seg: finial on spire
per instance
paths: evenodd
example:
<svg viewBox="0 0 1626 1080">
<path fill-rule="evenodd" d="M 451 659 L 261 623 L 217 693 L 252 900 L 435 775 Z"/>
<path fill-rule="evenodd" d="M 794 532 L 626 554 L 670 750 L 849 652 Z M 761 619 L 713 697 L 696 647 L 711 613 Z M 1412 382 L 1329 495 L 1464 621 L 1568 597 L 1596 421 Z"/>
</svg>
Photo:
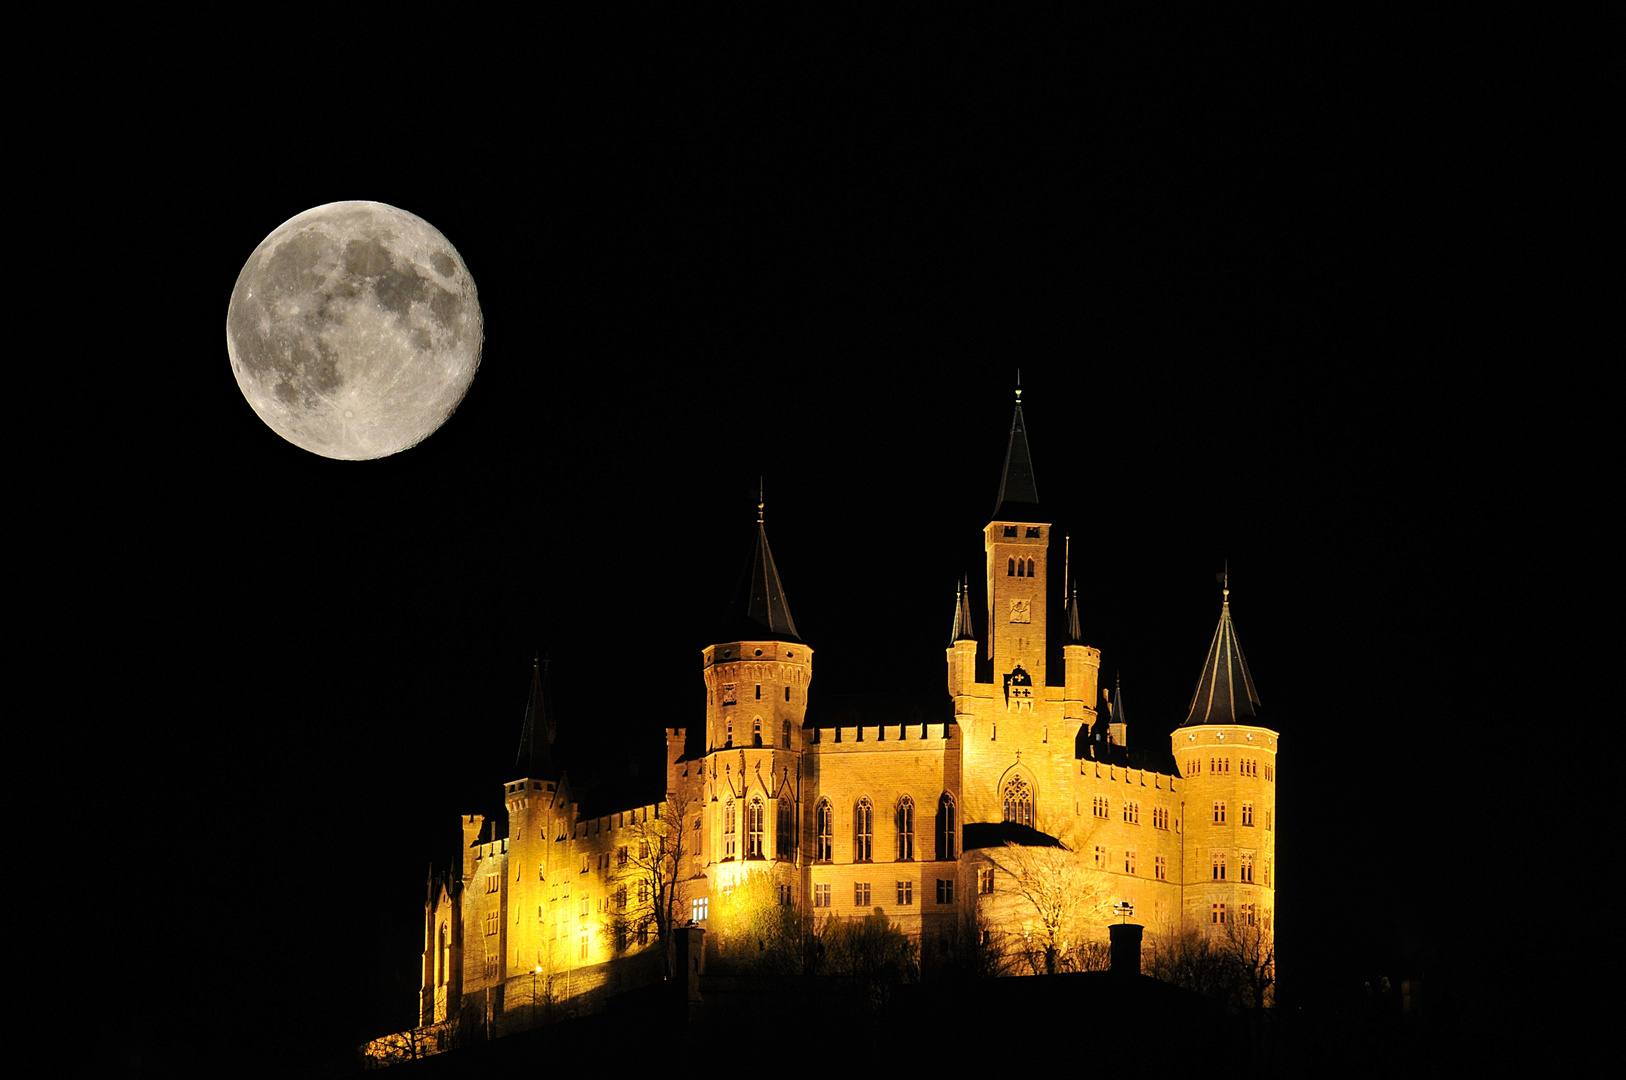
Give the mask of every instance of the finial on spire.
<svg viewBox="0 0 1626 1080">
<path fill-rule="evenodd" d="M 1020 407 L 1022 391 L 1020 381 L 1020 370 L 1018 367 L 1017 371 L 1015 395 L 1015 404 Z"/>
<path fill-rule="evenodd" d="M 759 485 L 758 518 L 759 525 L 764 522 L 764 510 L 765 502 L 763 477 L 759 475 Z"/>
<path fill-rule="evenodd" d="M 1222 603 L 1228 607 L 1228 596 L 1229 592 L 1228 581 L 1228 558 L 1223 563 L 1223 571 L 1215 577 L 1222 588 Z"/>
</svg>

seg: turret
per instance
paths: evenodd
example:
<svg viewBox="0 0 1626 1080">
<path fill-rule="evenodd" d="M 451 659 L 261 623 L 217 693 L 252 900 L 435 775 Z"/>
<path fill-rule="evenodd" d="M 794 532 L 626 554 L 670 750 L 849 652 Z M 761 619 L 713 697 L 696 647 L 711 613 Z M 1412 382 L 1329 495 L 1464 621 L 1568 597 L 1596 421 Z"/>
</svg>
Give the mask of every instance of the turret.
<svg viewBox="0 0 1626 1080">
<path fill-rule="evenodd" d="M 1069 736 L 1075 735 L 1079 725 L 1093 725 L 1097 714 L 1095 708 L 1100 660 L 1100 651 L 1083 643 L 1076 584 L 1069 598 L 1067 608 L 1067 623 L 1068 643 L 1063 646 L 1064 668 L 1064 718 L 1074 724 Z"/>
<path fill-rule="evenodd" d="M 968 693 L 975 680 L 976 651 L 978 646 L 972 628 L 970 602 L 967 582 L 963 580 L 957 587 L 957 597 L 950 642 L 947 652 L 947 678 L 949 694 L 957 699 Z M 962 712 L 957 701 L 956 712 Z"/>
</svg>

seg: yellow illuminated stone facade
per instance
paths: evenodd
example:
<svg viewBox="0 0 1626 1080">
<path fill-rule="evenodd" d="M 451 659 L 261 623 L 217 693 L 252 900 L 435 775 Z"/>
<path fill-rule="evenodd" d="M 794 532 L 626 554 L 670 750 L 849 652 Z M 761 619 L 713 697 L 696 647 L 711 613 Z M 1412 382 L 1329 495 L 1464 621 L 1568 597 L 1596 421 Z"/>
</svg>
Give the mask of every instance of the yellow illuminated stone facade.
<svg viewBox="0 0 1626 1080">
<path fill-rule="evenodd" d="M 649 898 L 639 895 L 638 846 L 659 829 L 682 827 L 685 851 L 679 875 L 684 915 L 705 928 L 724 895 L 749 874 L 764 874 L 810 920 L 863 916 L 878 908 L 919 942 L 924 967 L 968 927 L 1006 935 L 1032 933 L 1036 913 L 1013 887 L 1010 839 L 1041 835 L 1067 845 L 1085 907 L 1082 932 L 1104 934 L 1115 902 L 1128 900 L 1149 934 L 1182 929 L 1215 933 L 1238 919 L 1273 930 L 1277 732 L 1258 724 L 1253 690 L 1225 607 L 1187 722 L 1172 732 L 1170 749 L 1131 747 L 1120 706 L 1098 686 L 1101 653 L 1077 640 L 1076 611 L 1069 611 L 1060 673 L 1046 670 L 1051 600 L 1063 595 L 1048 566 L 1052 524 L 1039 518 L 1019 403 L 998 516 L 985 526 L 987 633 L 970 637 L 969 596 L 963 596 L 945 667 L 952 707 L 928 718 L 807 715 L 814 654 L 790 624 L 765 535 L 759 533 L 757 629 L 704 648 L 700 673 L 707 691 L 703 740 L 667 730 L 666 801 L 585 818 L 565 778 L 525 776 L 505 784 L 506 828 L 466 816 L 461 872 L 438 884 L 426 905 L 420 1024 L 433 1024 L 472 1006 L 500 1026 L 503 1012 L 661 976 Z"/>
</svg>

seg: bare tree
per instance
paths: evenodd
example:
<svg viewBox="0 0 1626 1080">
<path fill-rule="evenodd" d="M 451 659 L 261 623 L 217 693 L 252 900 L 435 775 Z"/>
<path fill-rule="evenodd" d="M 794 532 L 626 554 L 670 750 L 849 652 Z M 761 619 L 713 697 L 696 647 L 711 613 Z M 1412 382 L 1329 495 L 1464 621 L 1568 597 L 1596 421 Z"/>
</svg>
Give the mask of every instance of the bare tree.
<svg viewBox="0 0 1626 1080">
<path fill-rule="evenodd" d="M 668 977 L 672 974 L 673 955 L 672 930 L 683 921 L 687 899 L 684 883 L 687 834 L 684 827 L 684 815 L 690 801 L 670 794 L 667 800 L 658 805 L 655 812 L 632 826 L 629 837 L 627 871 L 624 886 L 628 890 L 625 911 L 618 914 L 625 932 L 652 924 L 665 953 Z"/>
<path fill-rule="evenodd" d="M 1034 973 L 1054 974 L 1067 967 L 1070 952 L 1089 938 L 1101 936 L 1103 893 L 1096 875 L 1083 865 L 1077 852 L 1059 840 L 1052 846 L 1021 845 L 1009 842 L 997 853 L 984 853 L 994 867 L 1009 879 L 1005 888 L 1018 899 L 1016 917 L 1026 924 L 1023 930 L 1006 935 L 1007 949 L 1025 962 Z"/>
</svg>

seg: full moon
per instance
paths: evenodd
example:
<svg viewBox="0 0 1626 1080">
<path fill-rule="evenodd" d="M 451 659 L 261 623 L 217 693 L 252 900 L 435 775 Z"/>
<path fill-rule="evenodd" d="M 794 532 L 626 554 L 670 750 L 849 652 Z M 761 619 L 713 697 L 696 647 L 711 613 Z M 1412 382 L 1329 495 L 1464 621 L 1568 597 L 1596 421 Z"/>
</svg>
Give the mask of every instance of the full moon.
<svg viewBox="0 0 1626 1080">
<path fill-rule="evenodd" d="M 300 214 L 278 227 L 253 251 L 238 277 L 227 313 L 227 345 L 236 381 L 251 407 L 272 430 L 296 446 L 325 457 L 348 460 L 378 459 L 414 446 L 438 429 L 459 405 L 476 373 L 482 351 L 482 318 L 474 282 L 457 251 L 438 230 L 416 215 L 381 203 L 358 201 L 326 204 Z"/>
</svg>

